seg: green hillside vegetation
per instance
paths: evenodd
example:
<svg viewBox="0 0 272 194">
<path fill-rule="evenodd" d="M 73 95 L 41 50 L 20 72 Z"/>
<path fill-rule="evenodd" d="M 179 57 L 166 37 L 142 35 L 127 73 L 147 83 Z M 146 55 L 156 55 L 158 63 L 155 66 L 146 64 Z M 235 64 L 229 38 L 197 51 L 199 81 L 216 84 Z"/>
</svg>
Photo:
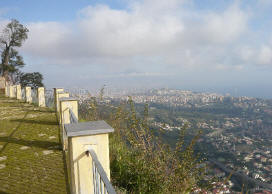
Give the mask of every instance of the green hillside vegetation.
<svg viewBox="0 0 272 194">
<path fill-rule="evenodd" d="M 86 120 L 95 120 L 104 119 L 116 130 L 110 137 L 110 156 L 111 178 L 114 185 L 130 193 L 190 193 L 197 188 L 209 185 L 203 181 L 204 169 L 200 167 L 201 160 L 194 154 L 194 145 L 199 136 L 195 136 L 191 142 L 185 146 L 184 139 L 186 127 L 179 133 L 180 137 L 174 148 L 163 142 L 161 137 L 163 136 L 162 131 L 156 135 L 149 129 L 148 122 L 148 106 L 145 106 L 142 116 L 137 115 L 135 109 L 133 101 L 131 99 L 126 103 L 120 105 L 117 109 L 112 106 L 98 104 L 95 98 L 80 105 L 79 112 L 81 119 Z"/>
</svg>

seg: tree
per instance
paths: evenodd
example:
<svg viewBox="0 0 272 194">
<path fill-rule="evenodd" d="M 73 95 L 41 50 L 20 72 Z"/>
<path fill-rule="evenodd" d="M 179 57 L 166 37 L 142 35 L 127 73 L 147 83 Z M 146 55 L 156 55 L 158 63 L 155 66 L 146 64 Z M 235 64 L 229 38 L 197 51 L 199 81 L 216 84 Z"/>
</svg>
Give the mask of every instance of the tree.
<svg viewBox="0 0 272 194">
<path fill-rule="evenodd" d="M 10 76 L 18 71 L 18 68 L 23 67 L 24 65 L 22 57 L 18 55 L 18 51 L 15 50 L 15 47 L 21 47 L 23 42 L 28 38 L 28 37 L 27 33 L 30 31 L 16 20 L 12 19 L 13 20 L 9 23 L 7 25 L 4 29 L 0 38 L 0 45 L 3 50 L 2 51 L 1 58 L 2 56 L 2 62 L 0 70 L 1 74 L 7 79 L 5 80 L 9 80 L 13 79 Z"/>
<path fill-rule="evenodd" d="M 41 75 L 39 72 L 34 72 L 32 73 L 21 73 L 19 81 L 22 87 L 29 86 L 33 88 L 42 87 L 45 85 L 42 83 L 43 79 L 42 73 Z"/>
<path fill-rule="evenodd" d="M 12 75 L 15 75 L 19 73 L 19 68 L 22 68 L 25 64 L 22 57 L 17 53 L 19 52 L 12 48 L 10 49 L 9 58 L 8 60 L 10 62 L 6 65 L 2 66 L 2 71 L 3 73 L 6 72 L 6 74 L 9 74 L 11 79 L 14 81 L 14 79 Z M 5 58 L 5 54 L 3 51 L 1 55 L 2 59 Z"/>
</svg>

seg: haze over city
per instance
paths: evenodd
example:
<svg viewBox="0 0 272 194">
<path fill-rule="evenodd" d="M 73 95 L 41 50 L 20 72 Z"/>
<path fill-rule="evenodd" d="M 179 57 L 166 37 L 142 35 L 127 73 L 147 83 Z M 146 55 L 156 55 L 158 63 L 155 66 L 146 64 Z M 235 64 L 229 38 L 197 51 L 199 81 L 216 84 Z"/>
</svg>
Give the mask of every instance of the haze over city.
<svg viewBox="0 0 272 194">
<path fill-rule="evenodd" d="M 54 87 L 59 86 L 66 87 L 98 88 L 105 84 L 110 88 L 157 88 L 164 87 L 200 91 L 227 93 L 235 96 L 244 95 L 257 97 L 272 98 L 271 84 L 272 62 L 272 1 L 268 0 L 239 1 L 195 0 L 149 0 L 127 1 L 123 0 L 109 1 L 96 0 L 92 1 L 82 0 L 74 1 L 60 0 L 52 2 L 41 0 L 37 1 L 33 0 L 24 1 L 11 0 L 0 2 L 0 31 L 13 18 L 17 19 L 29 29 L 29 37 L 20 50 L 26 64 L 22 71 L 30 72 L 39 71 L 44 75 L 44 81 L 47 87 Z"/>
<path fill-rule="evenodd" d="M 56 193 L 60 194 L 105 193 L 111 194 L 142 193 L 205 193 L 209 194 L 216 193 L 259 193 L 272 194 L 272 75 L 272 0 L 113 0 L 109 1 L 103 0 L 1 0 L 0 8 L 0 193 Z"/>
</svg>

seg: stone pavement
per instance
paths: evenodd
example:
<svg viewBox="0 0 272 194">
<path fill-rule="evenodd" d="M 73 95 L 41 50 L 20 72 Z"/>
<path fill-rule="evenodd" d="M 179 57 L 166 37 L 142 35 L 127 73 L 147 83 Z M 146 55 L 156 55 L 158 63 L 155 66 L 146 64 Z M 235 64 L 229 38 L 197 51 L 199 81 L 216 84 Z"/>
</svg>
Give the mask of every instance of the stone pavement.
<svg viewBox="0 0 272 194">
<path fill-rule="evenodd" d="M 67 193 L 69 189 L 67 181 L 67 176 L 65 160 L 61 147 L 59 135 L 59 129 L 54 111 L 47 108 L 41 108 L 20 102 L 14 99 L 6 98 L 0 93 L 0 193 L 12 193 L 16 194 L 23 193 L 35 193 L 39 194 L 44 193 L 55 193 L 53 194 Z"/>
</svg>

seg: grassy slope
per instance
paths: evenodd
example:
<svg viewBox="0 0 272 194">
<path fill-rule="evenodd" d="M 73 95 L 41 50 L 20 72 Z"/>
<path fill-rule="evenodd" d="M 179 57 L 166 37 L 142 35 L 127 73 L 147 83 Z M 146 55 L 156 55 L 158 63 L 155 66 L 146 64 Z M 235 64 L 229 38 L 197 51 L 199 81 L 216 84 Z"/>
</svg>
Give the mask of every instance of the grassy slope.
<svg viewBox="0 0 272 194">
<path fill-rule="evenodd" d="M 65 166 L 59 140 L 59 131 L 56 119 L 55 113 L 46 108 L 39 108 L 4 97 L 0 93 L 0 193 L 67 193 L 67 188 Z"/>
</svg>

